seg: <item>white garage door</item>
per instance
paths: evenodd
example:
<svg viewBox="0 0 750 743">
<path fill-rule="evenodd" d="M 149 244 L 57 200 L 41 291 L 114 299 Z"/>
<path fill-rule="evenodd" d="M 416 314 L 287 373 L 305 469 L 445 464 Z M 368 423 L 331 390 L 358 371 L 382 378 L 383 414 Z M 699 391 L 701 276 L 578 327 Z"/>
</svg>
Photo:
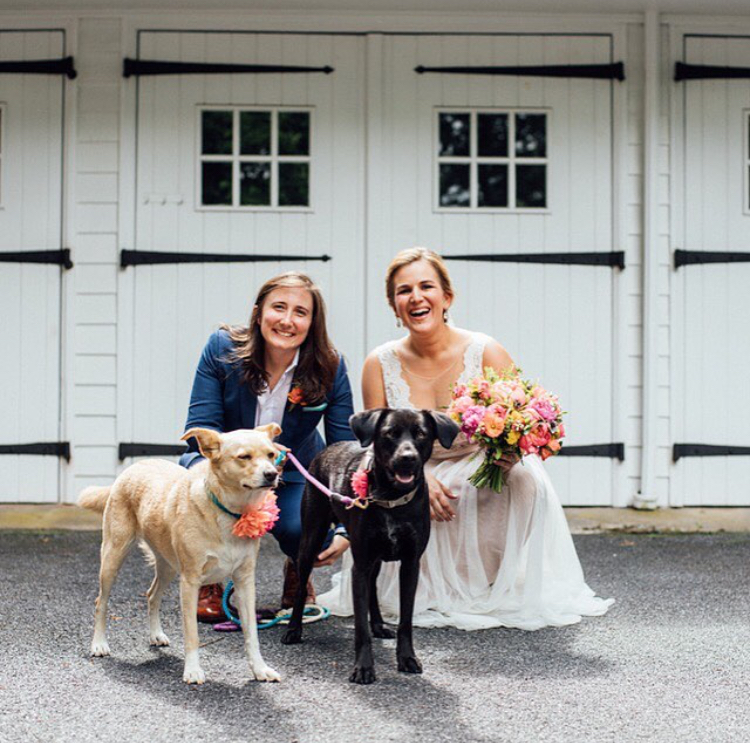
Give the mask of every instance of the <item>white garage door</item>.
<svg viewBox="0 0 750 743">
<path fill-rule="evenodd" d="M 0 502 L 56 502 L 59 497 L 61 266 L 29 260 L 50 261 L 61 248 L 61 202 L 64 78 L 58 74 L 0 73 L 0 313 L 0 346 L 4 360 L 0 366 L 0 419 L 4 428 L 0 437 Z M 0 62 L 62 59 L 64 52 L 63 32 L 36 32 L 0 31 Z"/>
<path fill-rule="evenodd" d="M 750 358 L 748 331 L 750 324 L 750 152 L 750 79 L 729 79 L 719 71 L 720 79 L 689 79 L 681 82 L 685 116 L 684 147 L 684 236 L 676 260 L 673 314 L 676 332 L 673 406 L 675 421 L 675 473 L 671 500 L 674 505 L 750 505 L 750 438 L 746 421 L 750 420 L 750 396 L 745 389 Z M 750 68 L 750 37 L 685 36 L 685 61 L 688 65 L 737 68 Z"/>
<path fill-rule="evenodd" d="M 370 317 L 377 319 L 369 334 L 373 344 L 397 335 L 390 313 L 383 312 L 382 276 L 392 255 L 401 248 L 423 244 L 447 256 L 490 256 L 488 261 L 451 260 L 449 266 L 458 292 L 452 315 L 457 325 L 487 332 L 501 341 L 524 371 L 558 393 L 568 414 L 569 447 L 601 445 L 586 456 L 558 458 L 548 464 L 564 503 L 580 505 L 613 504 L 617 463 L 613 416 L 613 288 L 620 272 L 606 262 L 614 259 L 612 207 L 613 86 L 620 84 L 612 79 L 593 79 L 587 75 L 611 73 L 612 41 L 609 36 L 384 36 L 376 53 L 383 62 L 376 71 L 379 95 L 371 94 L 368 200 Z M 577 265 L 577 253 L 596 253 L 605 265 Z M 593 65 L 587 72 L 559 67 Z"/>
<path fill-rule="evenodd" d="M 348 359 L 355 388 L 364 354 L 363 133 L 363 39 L 349 36 L 141 32 L 140 60 L 220 64 L 333 68 L 333 72 L 247 71 L 212 73 L 203 66 L 198 74 L 143 75 L 138 78 L 136 250 L 142 252 L 247 256 L 264 262 L 205 262 L 131 266 L 122 273 L 132 310 L 131 338 L 124 340 L 123 375 L 130 385 L 121 410 L 121 441 L 169 444 L 178 441 L 185 420 L 195 366 L 208 335 L 221 322 L 246 323 L 256 291 L 264 280 L 285 270 L 300 269 L 309 272 L 322 288 L 329 308 L 331 338 Z"/>
</svg>

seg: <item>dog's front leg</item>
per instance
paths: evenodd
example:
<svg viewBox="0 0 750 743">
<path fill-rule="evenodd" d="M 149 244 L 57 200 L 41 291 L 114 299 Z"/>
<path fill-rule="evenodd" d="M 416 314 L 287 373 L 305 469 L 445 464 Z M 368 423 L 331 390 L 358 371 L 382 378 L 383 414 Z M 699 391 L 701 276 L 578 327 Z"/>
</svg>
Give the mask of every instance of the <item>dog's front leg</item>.
<svg viewBox="0 0 750 743">
<path fill-rule="evenodd" d="M 238 607 L 244 635 L 246 652 L 252 676 L 259 681 L 279 681 L 281 677 L 279 673 L 265 663 L 260 652 L 258 636 L 256 612 L 256 602 L 255 569 L 260 540 L 256 540 L 248 558 L 242 566 L 234 573 L 233 578 L 238 600 Z"/>
<path fill-rule="evenodd" d="M 401 563 L 399 579 L 400 609 L 400 619 L 397 634 L 397 662 L 399 671 L 410 673 L 422 673 L 422 666 L 414 652 L 412 636 L 412 620 L 417 586 L 419 575 L 419 557 L 411 559 L 404 559 Z"/>
<path fill-rule="evenodd" d="M 355 562 L 352 572 L 352 580 L 355 626 L 355 665 L 349 681 L 360 684 L 372 684 L 376 679 L 372 651 L 372 642 L 368 624 L 369 586 L 369 574 L 359 569 Z"/>
<path fill-rule="evenodd" d="M 182 617 L 185 660 L 183 679 L 188 684 L 203 684 L 205 680 L 205 674 L 199 664 L 199 642 L 197 620 L 197 611 L 200 582 L 190 580 L 181 575 L 180 584 L 180 593 Z"/>
</svg>

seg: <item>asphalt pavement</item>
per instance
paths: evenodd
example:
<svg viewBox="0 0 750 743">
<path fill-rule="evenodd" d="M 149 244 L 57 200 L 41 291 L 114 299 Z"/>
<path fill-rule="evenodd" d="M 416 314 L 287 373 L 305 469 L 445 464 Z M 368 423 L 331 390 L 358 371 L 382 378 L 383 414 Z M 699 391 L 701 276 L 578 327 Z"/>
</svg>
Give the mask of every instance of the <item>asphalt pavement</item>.
<svg viewBox="0 0 750 743">
<path fill-rule="evenodd" d="M 200 688 L 182 683 L 182 643 L 175 584 L 164 599 L 164 626 L 173 643 L 169 649 L 149 649 L 144 595 L 151 573 L 136 549 L 126 561 L 111 598 L 109 632 L 112 657 L 94 660 L 88 655 L 97 582 L 99 537 L 98 532 L 0 531 L 0 740 L 4 742 L 32 741 L 225 742 L 242 741 L 348 743 L 391 741 L 576 741 L 750 741 L 750 570 L 750 534 L 593 534 L 574 537 L 587 579 L 600 595 L 618 600 L 605 617 L 584 619 L 579 625 L 531 632 L 499 629 L 468 633 L 456 630 L 415 630 L 415 645 L 426 670 L 421 677 L 396 672 L 395 641 L 375 641 L 378 682 L 363 688 L 347 681 L 353 658 L 352 620 L 334 618 L 307 627 L 303 646 L 282 647 L 279 628 L 260 632 L 264 658 L 284 675 L 279 685 L 249 682 L 241 634 L 223 635 L 201 625 L 202 661 L 208 682 Z M 268 537 L 262 546 L 258 583 L 260 604 L 269 604 L 279 597 L 282 556 Z M 328 585 L 330 570 L 316 572 L 319 591 Z"/>
</svg>

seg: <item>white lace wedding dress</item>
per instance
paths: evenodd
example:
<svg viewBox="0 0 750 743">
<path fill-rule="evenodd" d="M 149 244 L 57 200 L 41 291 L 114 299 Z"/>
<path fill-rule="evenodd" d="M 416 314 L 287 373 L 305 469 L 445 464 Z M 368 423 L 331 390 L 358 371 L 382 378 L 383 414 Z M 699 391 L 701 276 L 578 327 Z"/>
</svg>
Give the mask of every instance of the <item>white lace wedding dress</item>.
<svg viewBox="0 0 750 743">
<path fill-rule="evenodd" d="M 473 456 L 477 450 L 461 433 L 449 451 L 437 444 L 425 470 L 460 497 L 452 503 L 457 517 L 451 522 L 432 522 L 431 538 L 422 559 L 414 615 L 415 627 L 454 627 L 468 631 L 501 626 L 530 630 L 578 623 L 583 615 L 603 615 L 614 600 L 598 598 L 586 583 L 561 504 L 538 456 L 529 456 L 512 468 L 501 493 L 473 487 L 468 481 L 479 463 Z M 396 341 L 381 346 L 376 351 L 382 368 L 388 406 L 392 408 L 412 408 L 410 390 L 395 349 Z M 352 615 L 351 552 L 345 553 L 341 572 L 333 577 L 333 588 L 317 600 L 338 616 Z M 386 621 L 397 621 L 399 608 L 398 563 L 384 563 L 377 586 L 380 603 Z M 486 336 L 474 333 L 464 355 L 464 367 L 458 381 L 465 382 L 481 373 Z"/>
</svg>

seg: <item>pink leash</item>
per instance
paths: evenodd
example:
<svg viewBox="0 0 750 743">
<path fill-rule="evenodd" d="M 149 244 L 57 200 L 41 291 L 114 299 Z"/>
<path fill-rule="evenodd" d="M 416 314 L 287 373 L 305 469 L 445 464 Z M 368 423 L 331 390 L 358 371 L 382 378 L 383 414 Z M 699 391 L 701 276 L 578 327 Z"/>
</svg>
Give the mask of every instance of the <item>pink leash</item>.
<svg viewBox="0 0 750 743">
<path fill-rule="evenodd" d="M 356 506 L 362 509 L 366 509 L 368 505 L 368 501 L 351 498 L 333 491 L 319 481 L 307 471 L 290 451 L 285 451 L 286 455 L 292 463 L 308 482 L 325 494 L 330 499 L 340 501 L 348 509 Z"/>
</svg>

